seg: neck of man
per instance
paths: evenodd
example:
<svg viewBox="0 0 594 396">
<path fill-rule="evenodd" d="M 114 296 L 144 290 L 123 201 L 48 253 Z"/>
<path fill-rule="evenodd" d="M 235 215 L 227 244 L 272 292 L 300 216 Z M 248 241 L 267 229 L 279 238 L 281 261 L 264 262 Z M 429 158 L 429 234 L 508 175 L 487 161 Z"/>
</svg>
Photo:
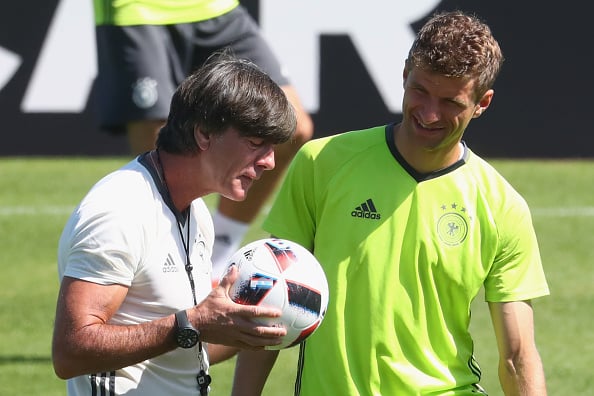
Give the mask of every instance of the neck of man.
<svg viewBox="0 0 594 396">
<path fill-rule="evenodd" d="M 198 180 L 192 171 L 197 165 L 192 162 L 194 157 L 174 154 L 166 152 L 162 150 L 155 150 L 153 155 L 156 155 L 161 168 L 160 170 L 165 186 L 176 209 L 181 213 L 187 210 L 190 206 L 193 200 L 203 195 L 198 192 L 198 186 L 194 186 L 192 180 Z"/>
<path fill-rule="evenodd" d="M 408 164 L 419 173 L 424 174 L 435 172 L 448 167 L 457 162 L 462 156 L 464 152 L 463 144 L 459 141 L 454 141 L 449 147 L 445 146 L 438 149 L 433 149 L 416 144 L 412 144 L 407 140 L 412 139 L 401 130 L 402 124 L 394 126 L 394 141 L 397 149 L 400 154 Z"/>
</svg>

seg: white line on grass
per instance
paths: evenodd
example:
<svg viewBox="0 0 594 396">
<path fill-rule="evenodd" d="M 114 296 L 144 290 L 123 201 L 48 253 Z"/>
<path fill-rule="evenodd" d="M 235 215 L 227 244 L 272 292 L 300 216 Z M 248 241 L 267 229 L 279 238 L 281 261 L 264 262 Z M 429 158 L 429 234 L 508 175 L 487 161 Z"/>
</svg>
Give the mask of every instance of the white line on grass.
<svg viewBox="0 0 594 396">
<path fill-rule="evenodd" d="M 584 207 L 557 207 L 539 208 L 535 208 L 531 210 L 533 216 L 536 217 L 590 217 L 594 216 L 594 207 L 588 206 Z"/>
<path fill-rule="evenodd" d="M 0 206 L 0 216 L 16 216 L 21 215 L 25 216 L 36 215 L 69 215 L 73 210 L 75 206 L 60 206 L 42 205 L 40 206 Z M 570 206 L 566 207 L 536 207 L 531 209 L 532 215 L 534 217 L 594 217 L 594 206 L 573 207 Z"/>
<path fill-rule="evenodd" d="M 27 216 L 32 215 L 66 215 L 70 214 L 73 210 L 75 206 L 61 206 L 42 205 L 38 206 L 0 206 L 0 216 L 14 216 L 23 215 Z"/>
</svg>

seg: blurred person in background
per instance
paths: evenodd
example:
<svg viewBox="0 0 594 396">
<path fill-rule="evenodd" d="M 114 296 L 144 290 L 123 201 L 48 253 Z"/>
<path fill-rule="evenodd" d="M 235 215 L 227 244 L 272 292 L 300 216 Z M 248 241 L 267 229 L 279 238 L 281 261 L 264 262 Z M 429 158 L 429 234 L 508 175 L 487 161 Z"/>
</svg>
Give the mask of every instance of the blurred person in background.
<svg viewBox="0 0 594 396">
<path fill-rule="evenodd" d="M 238 203 L 221 196 L 213 216 L 216 236 L 213 257 L 213 283 L 218 280 L 225 268 L 226 259 L 237 250 L 250 226 L 274 190 L 298 148 L 313 136 L 313 124 L 309 115 L 305 112 L 295 89 L 291 85 L 281 65 L 262 36 L 257 25 L 238 0 L 134 0 L 128 1 L 94 0 L 98 61 L 98 76 L 96 81 L 101 129 L 115 133 L 126 133 L 132 155 L 139 155 L 154 148 L 157 135 L 166 118 L 172 93 L 181 81 L 204 62 L 211 54 L 224 48 L 230 48 L 235 56 L 251 60 L 265 71 L 283 90 L 297 113 L 297 128 L 293 138 L 275 149 L 276 167 L 255 184 L 246 200 Z"/>
</svg>

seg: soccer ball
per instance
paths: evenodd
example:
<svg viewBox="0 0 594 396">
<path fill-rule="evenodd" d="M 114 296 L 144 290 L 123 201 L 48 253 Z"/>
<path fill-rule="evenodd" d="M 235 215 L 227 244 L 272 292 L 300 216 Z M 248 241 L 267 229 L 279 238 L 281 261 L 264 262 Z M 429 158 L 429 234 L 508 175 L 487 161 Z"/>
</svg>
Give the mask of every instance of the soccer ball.
<svg viewBox="0 0 594 396">
<path fill-rule="evenodd" d="M 280 345 L 270 346 L 266 349 L 284 349 L 298 344 L 314 332 L 322 321 L 327 309 L 329 294 L 326 276 L 318 261 L 307 249 L 292 241 L 275 238 L 269 238 L 252 242 L 241 248 L 228 260 L 228 266 L 235 264 L 238 268 L 238 277 L 230 289 L 230 297 L 234 302 L 245 305 L 258 305 L 279 308 L 283 314 L 276 318 L 256 318 L 257 322 L 270 326 L 281 326 L 287 329 L 287 333 Z"/>
</svg>

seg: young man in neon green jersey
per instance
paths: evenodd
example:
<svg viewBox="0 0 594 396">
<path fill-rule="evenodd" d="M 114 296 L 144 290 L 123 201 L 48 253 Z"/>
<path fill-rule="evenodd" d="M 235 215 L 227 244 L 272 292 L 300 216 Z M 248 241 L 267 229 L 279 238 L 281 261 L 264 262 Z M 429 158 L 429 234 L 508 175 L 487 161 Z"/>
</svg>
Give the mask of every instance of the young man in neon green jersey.
<svg viewBox="0 0 594 396">
<path fill-rule="evenodd" d="M 276 167 L 255 184 L 248 199 L 239 203 L 221 196 L 213 217 L 216 235 L 213 257 L 213 281 L 217 281 L 226 267 L 226 260 L 240 245 L 249 227 L 276 186 L 298 148 L 313 136 L 313 122 L 303 107 L 295 89 L 291 84 L 280 63 L 262 36 L 256 23 L 237 0 L 94 0 L 98 61 L 97 93 L 98 117 L 101 129 L 118 134 L 126 132 L 132 154 L 137 155 L 153 149 L 157 135 L 167 116 L 171 97 L 178 84 L 205 61 L 212 53 L 229 47 L 235 56 L 251 60 L 264 70 L 282 89 L 296 111 L 298 122 L 294 137 L 290 141 L 275 147 Z"/>
<path fill-rule="evenodd" d="M 484 286 L 500 354 L 499 377 L 505 395 L 547 395 L 540 356 L 535 345 L 531 299 L 549 294 L 528 206 L 522 197 L 489 165 L 466 146 L 461 138 L 471 119 L 479 117 L 490 105 L 494 93 L 492 86 L 503 62 L 502 52 L 487 26 L 475 17 L 457 11 L 433 16 L 417 35 L 404 66 L 403 121 L 308 142 L 295 157 L 277 199 L 264 225 L 271 234 L 298 242 L 312 251 L 323 265 L 330 285 L 330 303 L 324 321 L 315 333 L 302 344 L 295 393 L 302 396 L 325 395 L 487 395 L 480 385 L 481 370 L 473 355 L 473 343 L 469 330 L 471 303 Z M 273 351 L 239 353 L 233 395 L 258 395 L 277 356 Z"/>
</svg>

